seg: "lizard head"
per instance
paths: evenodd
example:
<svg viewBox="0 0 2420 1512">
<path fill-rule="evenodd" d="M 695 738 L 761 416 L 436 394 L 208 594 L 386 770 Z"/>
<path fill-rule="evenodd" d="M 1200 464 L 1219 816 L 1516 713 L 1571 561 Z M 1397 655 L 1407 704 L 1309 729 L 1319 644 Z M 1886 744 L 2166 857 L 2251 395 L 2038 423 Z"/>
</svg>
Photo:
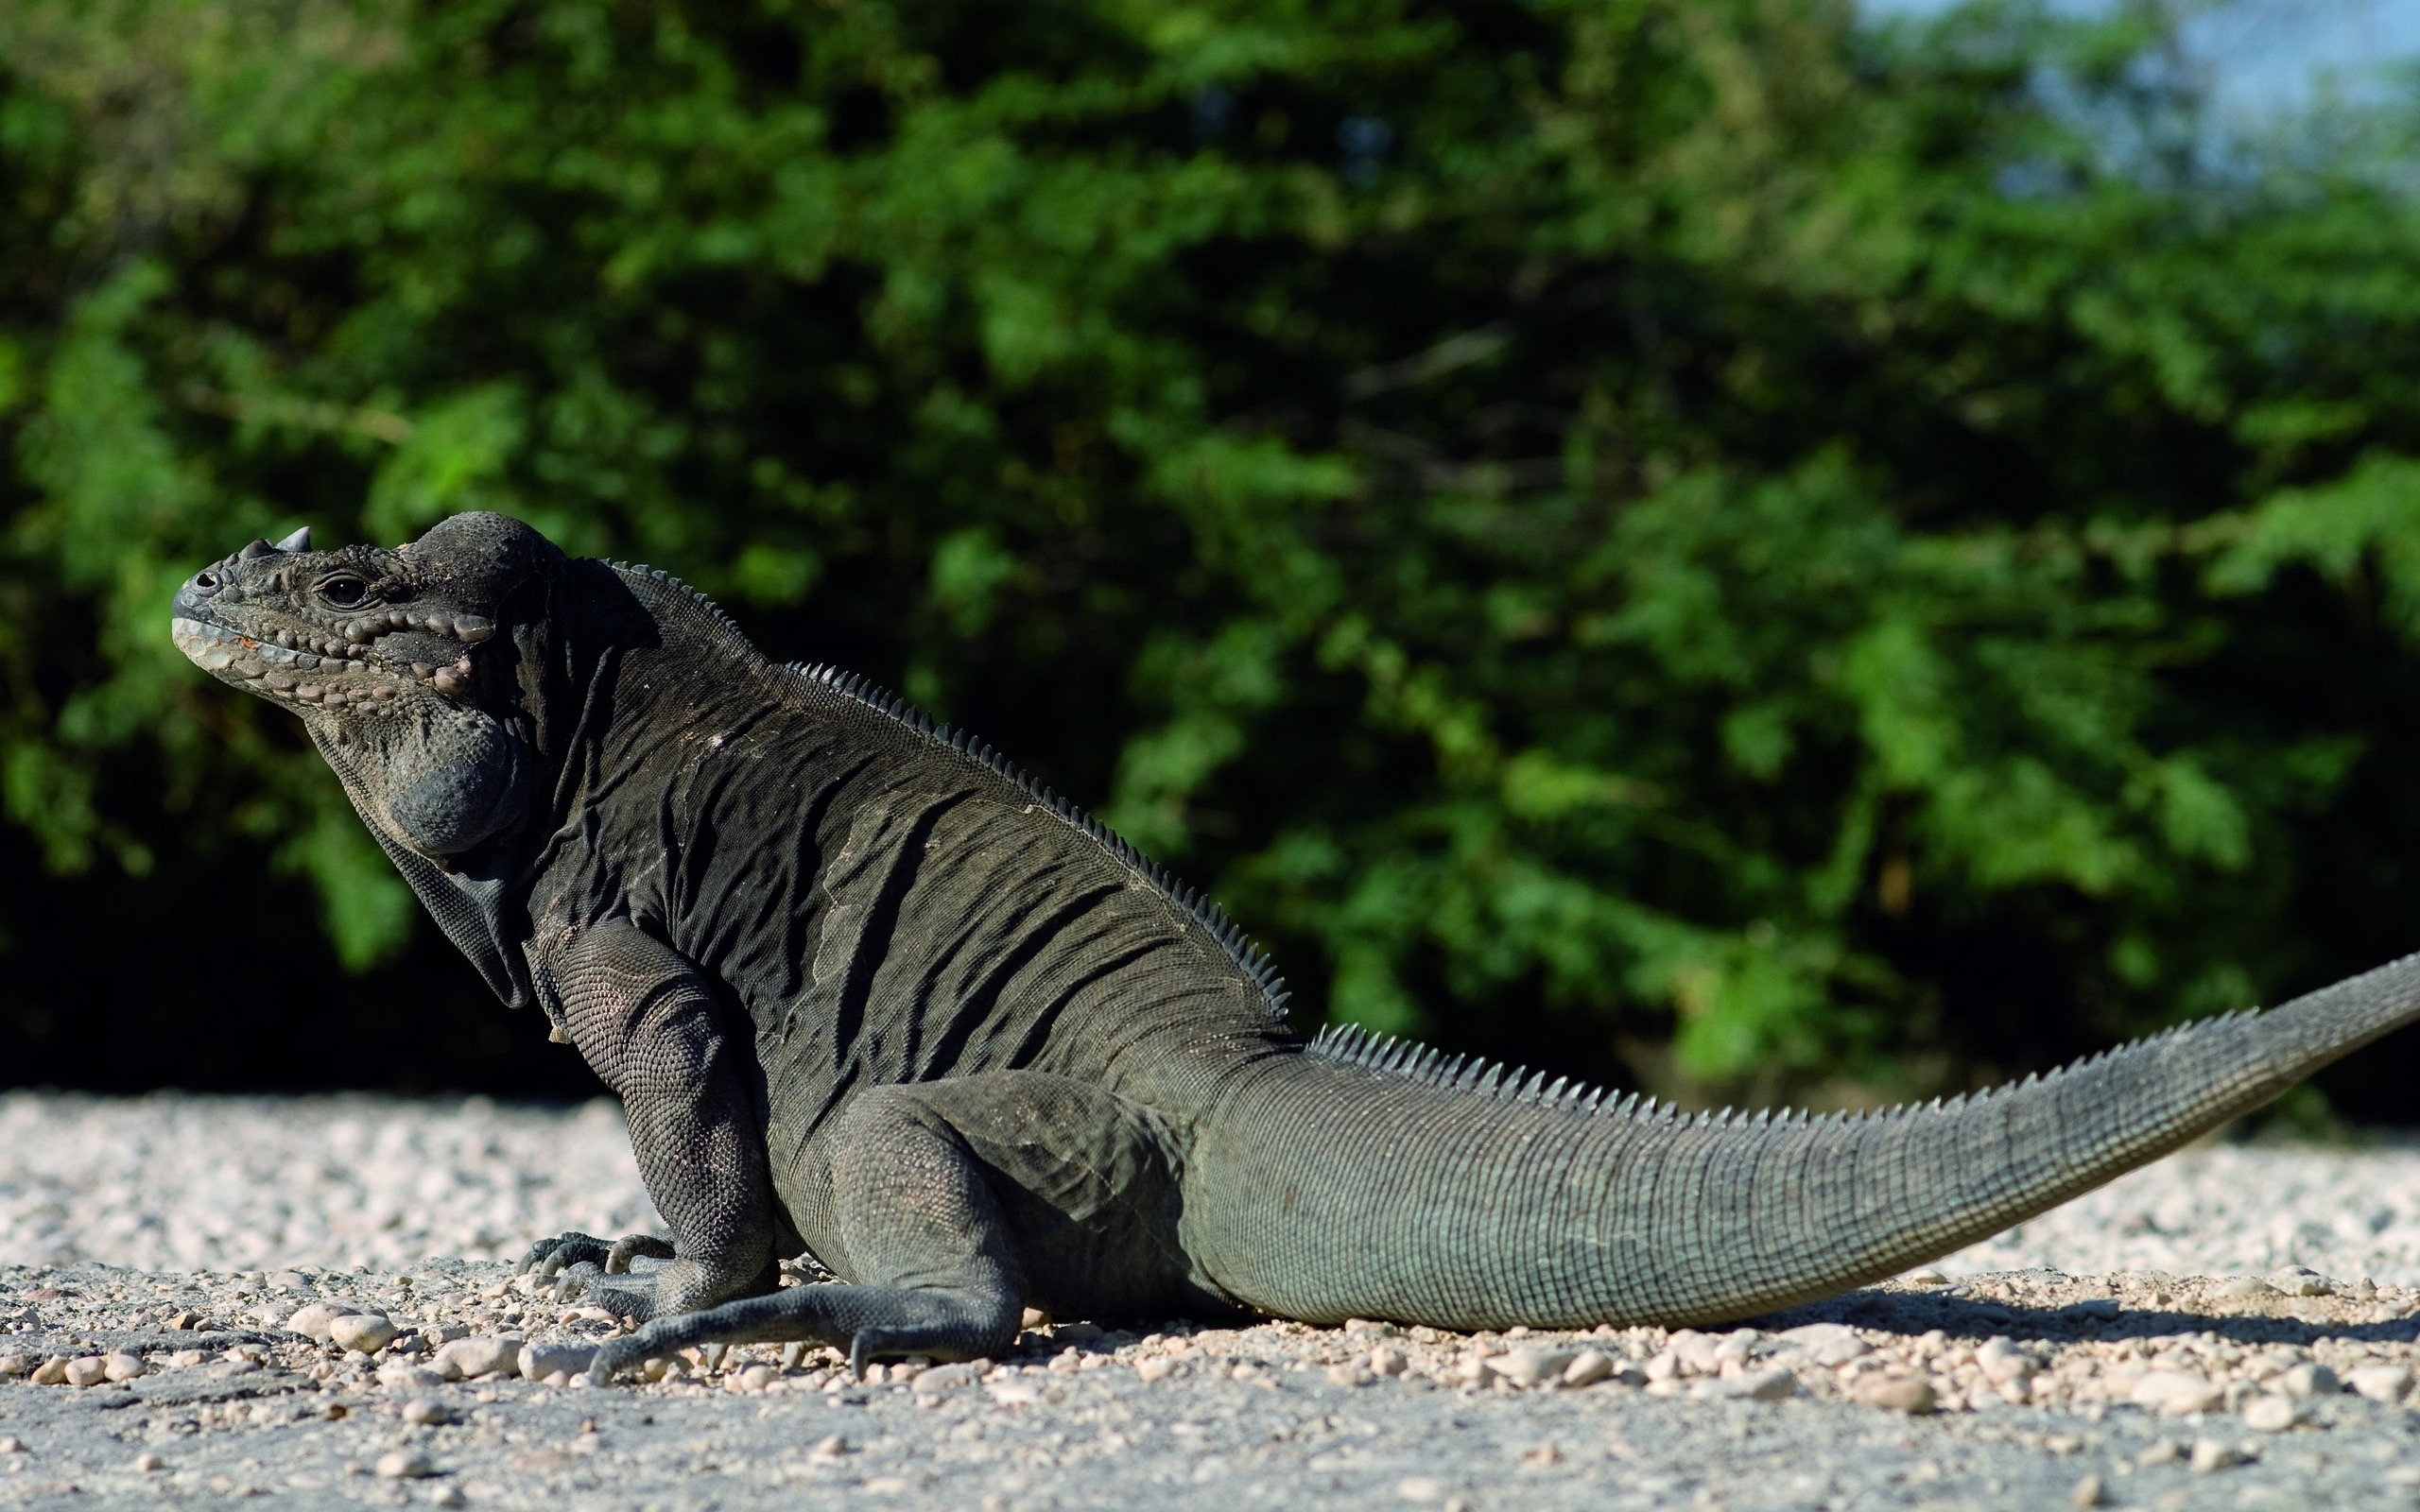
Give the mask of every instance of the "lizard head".
<svg viewBox="0 0 2420 1512">
<path fill-rule="evenodd" d="M 275 544 L 260 539 L 186 579 L 177 594 L 172 631 L 179 649 L 218 679 L 295 711 L 372 827 L 427 858 L 456 857 L 512 829 L 524 816 L 536 777 L 522 700 L 534 635 L 543 635 L 548 587 L 563 559 L 559 550 L 524 524 L 497 514 L 464 514 L 436 524 L 417 542 L 390 549 L 361 546 L 314 552 L 306 528 Z"/>
</svg>

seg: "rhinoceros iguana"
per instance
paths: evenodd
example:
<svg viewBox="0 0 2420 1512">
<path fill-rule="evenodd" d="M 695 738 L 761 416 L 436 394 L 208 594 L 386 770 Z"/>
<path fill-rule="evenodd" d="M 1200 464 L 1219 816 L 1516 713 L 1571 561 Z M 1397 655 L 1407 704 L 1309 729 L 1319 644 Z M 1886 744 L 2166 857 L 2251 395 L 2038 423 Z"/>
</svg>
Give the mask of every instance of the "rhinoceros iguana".
<svg viewBox="0 0 2420 1512">
<path fill-rule="evenodd" d="M 984 746 L 838 671 L 770 663 L 708 602 L 661 573 L 567 556 L 516 520 L 465 513 L 394 549 L 256 541 L 184 583 L 173 613 L 178 646 L 220 679 L 297 712 L 371 831 L 443 928 L 508 1004 L 534 1003 L 624 1101 L 636 1160 L 671 1238 L 564 1235 L 538 1245 L 533 1260 L 643 1326 L 598 1352 L 598 1377 L 695 1343 L 813 1340 L 869 1355 L 977 1356 L 1011 1344 L 1026 1306 L 1093 1317 L 1242 1310 L 1319 1322 L 1361 1315 L 1457 1328 L 1727 1321 L 1824 1296 L 1940 1256 L 2169 1152 L 2420 1012 L 2420 957 L 2410 957 L 2285 1005 L 2176 1029 L 2014 1088 L 1880 1116 L 1699 1115 L 1342 1031 L 1305 1040 L 1286 1023 L 1282 980 L 1218 909 Z M 835 1282 L 782 1286 L 776 1259 L 807 1253 Z"/>
</svg>

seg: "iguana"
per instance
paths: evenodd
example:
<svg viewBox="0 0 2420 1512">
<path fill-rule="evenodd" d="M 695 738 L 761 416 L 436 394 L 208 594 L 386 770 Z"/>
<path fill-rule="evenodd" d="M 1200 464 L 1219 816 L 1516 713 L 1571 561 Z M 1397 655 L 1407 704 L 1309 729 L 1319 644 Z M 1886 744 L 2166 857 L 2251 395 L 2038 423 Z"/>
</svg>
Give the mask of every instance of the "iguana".
<svg viewBox="0 0 2420 1512">
<path fill-rule="evenodd" d="M 535 1005 L 624 1101 L 636 1161 L 671 1238 L 562 1235 L 535 1246 L 532 1262 L 640 1325 L 597 1352 L 597 1379 L 693 1344 L 807 1340 L 871 1356 L 977 1357 L 1010 1346 L 1027 1306 L 1090 1318 L 1252 1313 L 1325 1323 L 1358 1315 L 1462 1329 L 1734 1321 L 1894 1274 L 2048 1209 L 2261 1104 L 2309 1072 L 2420 1014 L 2420 955 L 2289 1003 L 2169 1031 L 2013 1088 L 1879 1116 L 1692 1114 L 1344 1030 L 1305 1039 L 1287 1025 L 1283 980 L 1216 907 L 977 741 L 837 670 L 769 662 L 710 603 L 660 572 L 571 557 L 514 519 L 463 513 L 394 550 L 255 541 L 185 582 L 173 610 L 177 645 L 219 679 L 295 710 L 381 847 L 503 1001 Z M 778 1260 L 803 1254 L 836 1280 L 782 1286 Z"/>
</svg>

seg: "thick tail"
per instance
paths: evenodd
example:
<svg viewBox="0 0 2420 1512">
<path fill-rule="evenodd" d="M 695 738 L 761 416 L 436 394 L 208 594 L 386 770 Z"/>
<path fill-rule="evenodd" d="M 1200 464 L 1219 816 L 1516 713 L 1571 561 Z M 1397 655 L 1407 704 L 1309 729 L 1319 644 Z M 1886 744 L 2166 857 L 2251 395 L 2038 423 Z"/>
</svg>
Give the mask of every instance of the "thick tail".
<svg viewBox="0 0 2420 1512">
<path fill-rule="evenodd" d="M 2147 1162 L 2271 1099 L 2305 1075 L 2420 1015 L 2420 956 L 2415 954 L 2270 1010 L 2200 1022 L 1976 1097 L 1878 1115 L 1689 1115 L 1452 1062 L 1348 1032 L 1265 1064 L 1205 1123 L 1186 1172 L 1185 1246 L 1228 1294 L 1272 1313 L 1318 1322 L 1366 1315 L 1460 1328 L 1713 1322 L 1757 1314 L 1882 1278 L 1994 1233 Z"/>
</svg>

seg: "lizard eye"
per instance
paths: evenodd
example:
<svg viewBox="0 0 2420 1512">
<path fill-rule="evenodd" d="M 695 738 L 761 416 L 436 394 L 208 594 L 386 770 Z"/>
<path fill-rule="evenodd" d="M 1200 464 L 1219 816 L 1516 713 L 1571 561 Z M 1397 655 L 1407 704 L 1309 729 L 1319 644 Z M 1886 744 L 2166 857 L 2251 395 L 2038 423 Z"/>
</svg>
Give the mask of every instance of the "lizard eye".
<svg viewBox="0 0 2420 1512">
<path fill-rule="evenodd" d="M 354 574 L 341 573 L 331 576 L 318 585 L 317 593 L 326 602 L 339 608 L 353 608 L 358 606 L 368 597 L 369 590 L 366 581 Z"/>
</svg>

